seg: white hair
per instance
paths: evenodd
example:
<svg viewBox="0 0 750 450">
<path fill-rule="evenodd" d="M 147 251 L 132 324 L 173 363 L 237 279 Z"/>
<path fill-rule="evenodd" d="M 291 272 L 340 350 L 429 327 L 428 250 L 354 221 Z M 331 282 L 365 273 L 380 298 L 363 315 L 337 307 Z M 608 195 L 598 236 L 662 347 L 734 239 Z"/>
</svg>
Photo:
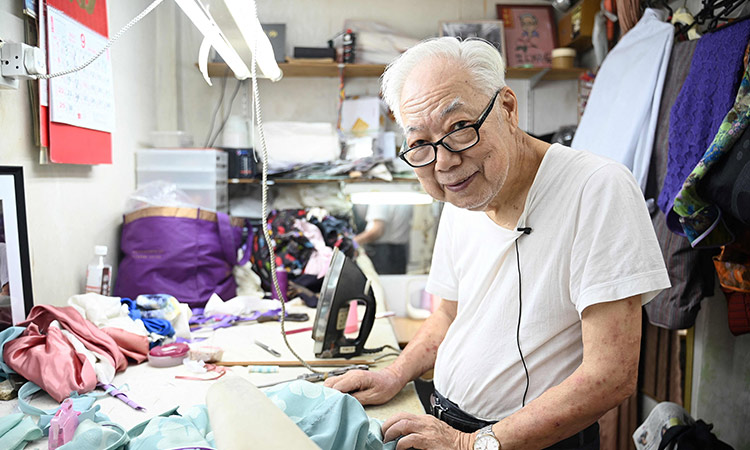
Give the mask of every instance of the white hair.
<svg viewBox="0 0 750 450">
<path fill-rule="evenodd" d="M 400 114 L 400 100 L 403 87 L 407 78 L 414 68 L 430 59 L 438 58 L 456 62 L 460 68 L 468 70 L 475 82 L 476 89 L 491 97 L 496 91 L 506 86 L 505 79 L 505 64 L 498 50 L 487 41 L 475 38 L 460 40 L 454 37 L 439 37 L 425 40 L 407 50 L 399 57 L 388 65 L 381 79 L 381 90 L 385 101 L 393 112 L 398 123 L 403 127 Z"/>
</svg>

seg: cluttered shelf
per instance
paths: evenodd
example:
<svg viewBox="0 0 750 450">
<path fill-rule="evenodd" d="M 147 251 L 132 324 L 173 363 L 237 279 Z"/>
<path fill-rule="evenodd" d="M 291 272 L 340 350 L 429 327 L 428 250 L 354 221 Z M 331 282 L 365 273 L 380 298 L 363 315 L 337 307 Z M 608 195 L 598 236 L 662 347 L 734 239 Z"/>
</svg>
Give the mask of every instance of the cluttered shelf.
<svg viewBox="0 0 750 450">
<path fill-rule="evenodd" d="M 531 79 L 541 74 L 541 80 L 546 81 L 573 80 L 589 69 L 583 68 L 508 68 L 506 72 L 506 78 L 513 79 Z M 310 62 L 296 62 L 292 63 L 278 63 L 286 77 L 335 77 L 339 75 L 339 64 L 331 62 L 324 63 Z M 385 69 L 385 65 L 373 64 L 344 64 L 344 77 L 379 77 Z M 229 73 L 225 63 L 208 63 L 208 72 L 210 77 L 221 77 Z"/>
<path fill-rule="evenodd" d="M 355 178 L 343 177 L 321 178 L 270 178 L 267 184 L 319 184 L 345 182 L 346 183 L 418 183 L 418 179 L 411 177 L 396 177 L 389 181 L 380 179 L 366 178 Z M 260 184 L 261 180 L 257 178 L 231 178 L 227 180 L 229 184 Z"/>
</svg>

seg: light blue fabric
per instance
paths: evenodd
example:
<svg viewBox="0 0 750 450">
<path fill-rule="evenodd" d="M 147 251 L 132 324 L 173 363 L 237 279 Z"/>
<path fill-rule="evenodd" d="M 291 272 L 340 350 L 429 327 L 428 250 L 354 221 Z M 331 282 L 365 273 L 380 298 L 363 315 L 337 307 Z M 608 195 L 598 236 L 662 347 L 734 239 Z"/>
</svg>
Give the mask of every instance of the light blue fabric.
<svg viewBox="0 0 750 450">
<path fill-rule="evenodd" d="M 91 420 L 86 420 L 79 423 L 72 440 L 58 448 L 58 450 L 117 450 L 126 449 L 129 439 L 127 432 L 122 426 L 111 422 L 95 422 Z"/>
<path fill-rule="evenodd" d="M 381 429 L 382 422 L 368 417 L 362 405 L 353 396 L 307 381 L 297 380 L 292 382 L 271 387 L 263 392 L 284 412 L 323 450 L 332 449 L 370 450 L 395 449 L 396 441 L 384 444 Z"/>
<path fill-rule="evenodd" d="M 8 342 L 20 336 L 25 329 L 24 327 L 10 327 L 0 332 L 0 381 L 7 379 L 9 374 L 17 373 L 15 371 L 5 364 L 3 355 L 4 351 L 4 345 Z"/>
<path fill-rule="evenodd" d="M 34 416 L 39 416 L 38 426 L 42 429 L 45 435 L 47 435 L 51 420 L 61 406 L 48 410 L 43 410 L 29 404 L 28 399 L 31 395 L 41 390 L 40 387 L 32 382 L 27 382 L 19 389 L 18 396 L 18 404 L 19 408 L 23 413 Z M 109 421 L 108 417 L 99 411 L 100 407 L 92 405 L 98 398 L 104 396 L 90 393 L 82 395 L 73 392 L 70 397 L 73 404 L 73 410 L 81 413 L 79 416 L 79 423 L 88 419 L 97 422 L 102 422 Z"/>
<path fill-rule="evenodd" d="M 21 413 L 16 413 L 0 418 L 0 448 L 10 450 L 19 450 L 24 448 L 27 442 L 41 438 L 43 435 L 42 431 L 34 422 L 31 418 Z"/>
<path fill-rule="evenodd" d="M 206 405 L 197 405 L 188 409 L 180 415 L 175 415 L 167 417 L 159 416 L 150 420 L 138 437 L 133 437 L 127 450 L 161 450 L 191 447 L 214 448 L 214 442 L 213 433 L 210 426 Z"/>
</svg>

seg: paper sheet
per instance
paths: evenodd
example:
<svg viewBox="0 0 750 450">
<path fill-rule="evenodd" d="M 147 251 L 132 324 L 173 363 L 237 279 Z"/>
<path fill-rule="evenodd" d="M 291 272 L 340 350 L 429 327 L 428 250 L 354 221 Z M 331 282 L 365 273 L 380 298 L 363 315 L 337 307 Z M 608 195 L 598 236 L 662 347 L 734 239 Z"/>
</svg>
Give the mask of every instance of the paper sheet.
<svg viewBox="0 0 750 450">
<path fill-rule="evenodd" d="M 66 75 L 50 79 L 50 99 L 51 121 L 107 132 L 114 132 L 114 97 L 110 54 L 108 50 L 104 54 L 83 70 Z M 106 45 L 108 39 L 71 19 L 56 9 L 48 6 L 47 13 L 48 65 L 49 74 L 70 69 L 86 62 Z"/>
</svg>

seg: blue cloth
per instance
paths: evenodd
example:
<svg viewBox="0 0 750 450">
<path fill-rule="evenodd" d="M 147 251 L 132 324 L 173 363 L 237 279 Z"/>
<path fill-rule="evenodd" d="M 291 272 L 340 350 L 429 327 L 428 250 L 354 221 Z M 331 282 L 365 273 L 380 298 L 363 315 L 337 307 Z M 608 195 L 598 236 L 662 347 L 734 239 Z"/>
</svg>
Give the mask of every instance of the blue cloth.
<svg viewBox="0 0 750 450">
<path fill-rule="evenodd" d="M 61 406 L 48 410 L 43 410 L 29 404 L 28 398 L 35 393 L 41 391 L 40 387 L 32 382 L 27 382 L 19 389 L 18 396 L 18 404 L 19 408 L 23 413 L 34 416 L 39 416 L 38 426 L 42 429 L 45 435 L 48 433 L 50 422 Z M 96 400 L 106 394 L 97 395 L 90 393 L 79 395 L 74 391 L 70 396 L 73 406 L 73 410 L 81 413 L 79 416 L 79 423 L 87 419 L 96 422 L 102 422 L 109 421 L 108 417 L 99 411 L 100 407 L 93 405 Z"/>
<path fill-rule="evenodd" d="M 32 441 L 41 438 L 43 434 L 41 429 L 34 424 L 32 418 L 20 413 L 16 413 L 4 417 L 0 417 L 0 448 L 10 450 L 18 450 L 22 449 L 26 446 L 26 442 Z"/>
<path fill-rule="evenodd" d="M 5 364 L 3 355 L 4 353 L 4 345 L 8 342 L 20 336 L 25 329 L 24 327 L 10 327 L 0 332 L 0 381 L 7 379 L 9 374 L 17 373 L 15 371 Z"/>
<path fill-rule="evenodd" d="M 127 305 L 129 309 L 129 316 L 134 320 L 141 320 L 149 333 L 154 333 L 163 336 L 172 337 L 175 333 L 174 328 L 170 321 L 160 318 L 148 318 L 143 316 L 135 301 L 129 298 L 121 298 L 121 303 Z"/>
<path fill-rule="evenodd" d="M 362 405 L 353 396 L 307 381 L 297 380 L 292 382 L 274 386 L 264 390 L 265 395 L 284 412 L 322 449 L 336 449 L 369 450 L 395 449 L 396 441 L 384 444 L 381 430 L 382 422 L 368 417 Z"/>
</svg>

